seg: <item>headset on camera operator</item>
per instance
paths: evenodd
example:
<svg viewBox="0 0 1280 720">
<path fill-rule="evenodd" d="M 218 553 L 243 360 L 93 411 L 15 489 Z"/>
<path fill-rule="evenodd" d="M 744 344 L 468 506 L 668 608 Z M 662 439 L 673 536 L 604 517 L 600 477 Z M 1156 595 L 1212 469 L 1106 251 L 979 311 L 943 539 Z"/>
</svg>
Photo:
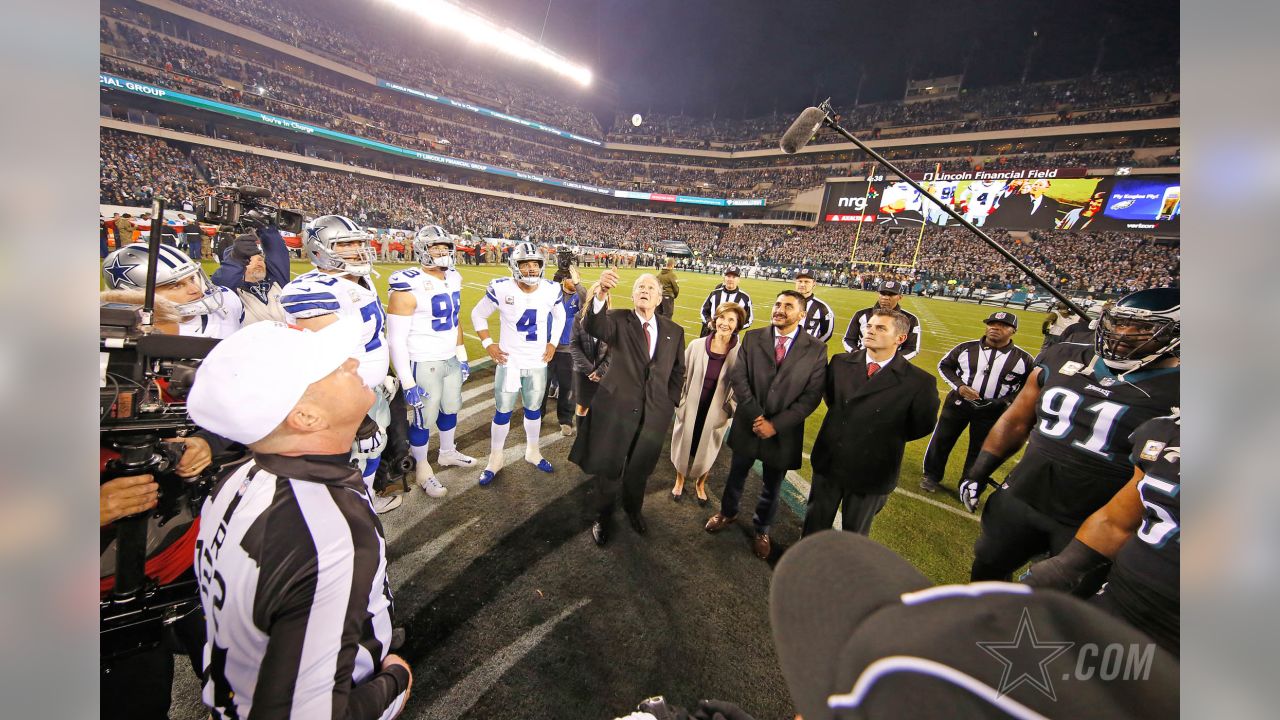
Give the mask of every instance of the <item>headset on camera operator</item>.
<svg viewBox="0 0 1280 720">
<path fill-rule="evenodd" d="M 266 320 L 285 322 L 285 313 L 279 298 L 283 287 L 290 279 L 288 250 L 279 229 L 273 225 L 248 233 L 239 235 L 220 259 L 222 263 L 211 277 L 214 284 L 233 290 L 244 304 L 244 325 Z"/>
</svg>

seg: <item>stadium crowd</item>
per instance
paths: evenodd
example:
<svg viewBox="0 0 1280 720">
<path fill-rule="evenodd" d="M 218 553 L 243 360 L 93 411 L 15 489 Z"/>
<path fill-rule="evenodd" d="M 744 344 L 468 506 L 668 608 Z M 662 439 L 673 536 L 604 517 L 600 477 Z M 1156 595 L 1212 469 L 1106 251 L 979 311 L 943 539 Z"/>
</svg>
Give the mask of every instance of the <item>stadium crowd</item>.
<svg viewBox="0 0 1280 720">
<path fill-rule="evenodd" d="M 786 199 L 796 191 L 820 184 L 822 177 L 855 174 L 846 168 L 869 168 L 847 153 L 810 157 L 815 165 L 797 165 L 794 158 L 757 158 L 732 161 L 731 167 L 711 159 L 655 153 L 598 153 L 587 146 L 515 126 L 482 119 L 387 92 L 350 87 L 341 90 L 155 33 L 124 21 L 102 17 L 99 39 L 117 55 L 101 57 L 105 70 L 237 104 L 258 107 L 289 117 L 385 142 L 460 158 L 584 181 L 660 192 L 713 194 L 736 198 L 763 197 L 771 202 Z M 907 148 L 889 151 L 890 158 L 911 172 L 929 169 L 963 170 L 995 166 L 1006 169 L 1047 166 L 1171 165 L 1177 163 L 1177 153 L 1135 159 L 1131 150 L 1034 153 L 1020 151 L 1023 144 L 995 157 L 979 157 L 970 146 Z M 768 119 L 769 133 L 776 135 L 778 122 Z"/>
</svg>

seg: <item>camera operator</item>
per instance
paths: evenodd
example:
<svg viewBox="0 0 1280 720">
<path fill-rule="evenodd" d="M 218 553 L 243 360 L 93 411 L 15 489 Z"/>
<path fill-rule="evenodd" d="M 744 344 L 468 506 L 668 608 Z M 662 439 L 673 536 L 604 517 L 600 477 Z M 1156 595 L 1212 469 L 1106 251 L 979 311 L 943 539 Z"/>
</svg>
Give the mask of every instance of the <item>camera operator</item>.
<svg viewBox="0 0 1280 720">
<path fill-rule="evenodd" d="M 240 234 L 221 259 L 222 264 L 210 277 L 214 284 L 231 289 L 241 300 L 244 310 L 244 325 L 266 320 L 286 322 L 285 312 L 280 302 L 281 289 L 290 281 L 288 251 L 278 227 L 270 226 L 257 230 L 256 234 Z"/>
<path fill-rule="evenodd" d="M 573 386 L 574 368 L 570 347 L 574 322 L 586 298 L 586 289 L 582 286 L 577 268 L 572 263 L 573 256 L 571 252 L 566 263 L 566 255 L 562 252 L 560 256 L 560 265 L 552 280 L 561 286 L 561 303 L 564 307 L 566 316 L 562 336 L 556 339 L 556 351 L 549 365 L 550 376 L 554 384 L 554 397 L 556 401 L 557 416 L 562 436 L 571 437 L 577 434 L 574 425 L 575 415 Z"/>
<path fill-rule="evenodd" d="M 240 328 L 244 315 L 243 303 L 235 293 L 226 288 L 213 285 L 200 266 L 184 253 L 162 243 L 158 249 L 160 260 L 156 269 L 154 328 L 161 333 L 224 339 Z M 109 255 L 103 262 L 104 279 L 109 289 L 101 294 L 102 301 L 143 305 L 148 265 L 151 261 L 147 244 L 133 243 L 121 247 Z"/>
<path fill-rule="evenodd" d="M 344 317 L 317 331 L 302 331 L 277 323 L 257 323 L 217 345 L 198 369 L 187 407 L 195 422 L 249 446 L 254 456 L 220 485 L 204 504 L 194 558 L 208 634 L 202 698 L 215 718 L 277 717 L 390 718 L 399 714 L 409 697 L 412 674 L 406 662 L 388 651 L 392 643 L 392 597 L 386 575 L 387 558 L 381 529 L 360 471 L 349 464 L 350 448 L 376 396 L 361 378 L 352 349 L 360 346 L 362 326 L 355 318 Z"/>
</svg>

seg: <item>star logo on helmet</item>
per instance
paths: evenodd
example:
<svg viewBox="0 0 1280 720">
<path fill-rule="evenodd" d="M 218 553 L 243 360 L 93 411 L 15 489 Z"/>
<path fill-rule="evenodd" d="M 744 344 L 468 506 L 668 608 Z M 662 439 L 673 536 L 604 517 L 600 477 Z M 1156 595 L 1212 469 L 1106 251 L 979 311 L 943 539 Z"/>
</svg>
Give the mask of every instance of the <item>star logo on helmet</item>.
<svg viewBox="0 0 1280 720">
<path fill-rule="evenodd" d="M 308 240 L 319 240 L 319 233 L 322 228 L 313 226 L 314 227 L 307 228 Z"/>
<path fill-rule="evenodd" d="M 123 263 L 121 255 L 117 254 L 108 265 L 103 266 L 104 272 L 108 275 L 109 281 L 113 289 L 129 284 L 127 276 L 130 271 L 141 264 L 135 263 L 131 264 Z"/>
</svg>

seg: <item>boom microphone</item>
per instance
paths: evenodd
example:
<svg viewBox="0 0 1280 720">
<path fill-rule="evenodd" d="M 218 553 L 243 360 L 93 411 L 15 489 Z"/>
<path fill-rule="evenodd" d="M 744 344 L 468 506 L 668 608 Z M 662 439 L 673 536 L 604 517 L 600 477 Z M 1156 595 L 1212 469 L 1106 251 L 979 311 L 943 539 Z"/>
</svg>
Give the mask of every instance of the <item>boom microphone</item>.
<svg viewBox="0 0 1280 720">
<path fill-rule="evenodd" d="M 780 147 L 786 154 L 794 154 L 802 148 L 813 138 L 826 116 L 825 112 L 817 107 L 809 107 L 802 112 L 782 137 L 780 141 Z"/>
<path fill-rule="evenodd" d="M 273 194 L 267 189 L 262 187 L 251 185 L 242 185 L 237 188 L 242 196 L 270 199 Z"/>
</svg>

